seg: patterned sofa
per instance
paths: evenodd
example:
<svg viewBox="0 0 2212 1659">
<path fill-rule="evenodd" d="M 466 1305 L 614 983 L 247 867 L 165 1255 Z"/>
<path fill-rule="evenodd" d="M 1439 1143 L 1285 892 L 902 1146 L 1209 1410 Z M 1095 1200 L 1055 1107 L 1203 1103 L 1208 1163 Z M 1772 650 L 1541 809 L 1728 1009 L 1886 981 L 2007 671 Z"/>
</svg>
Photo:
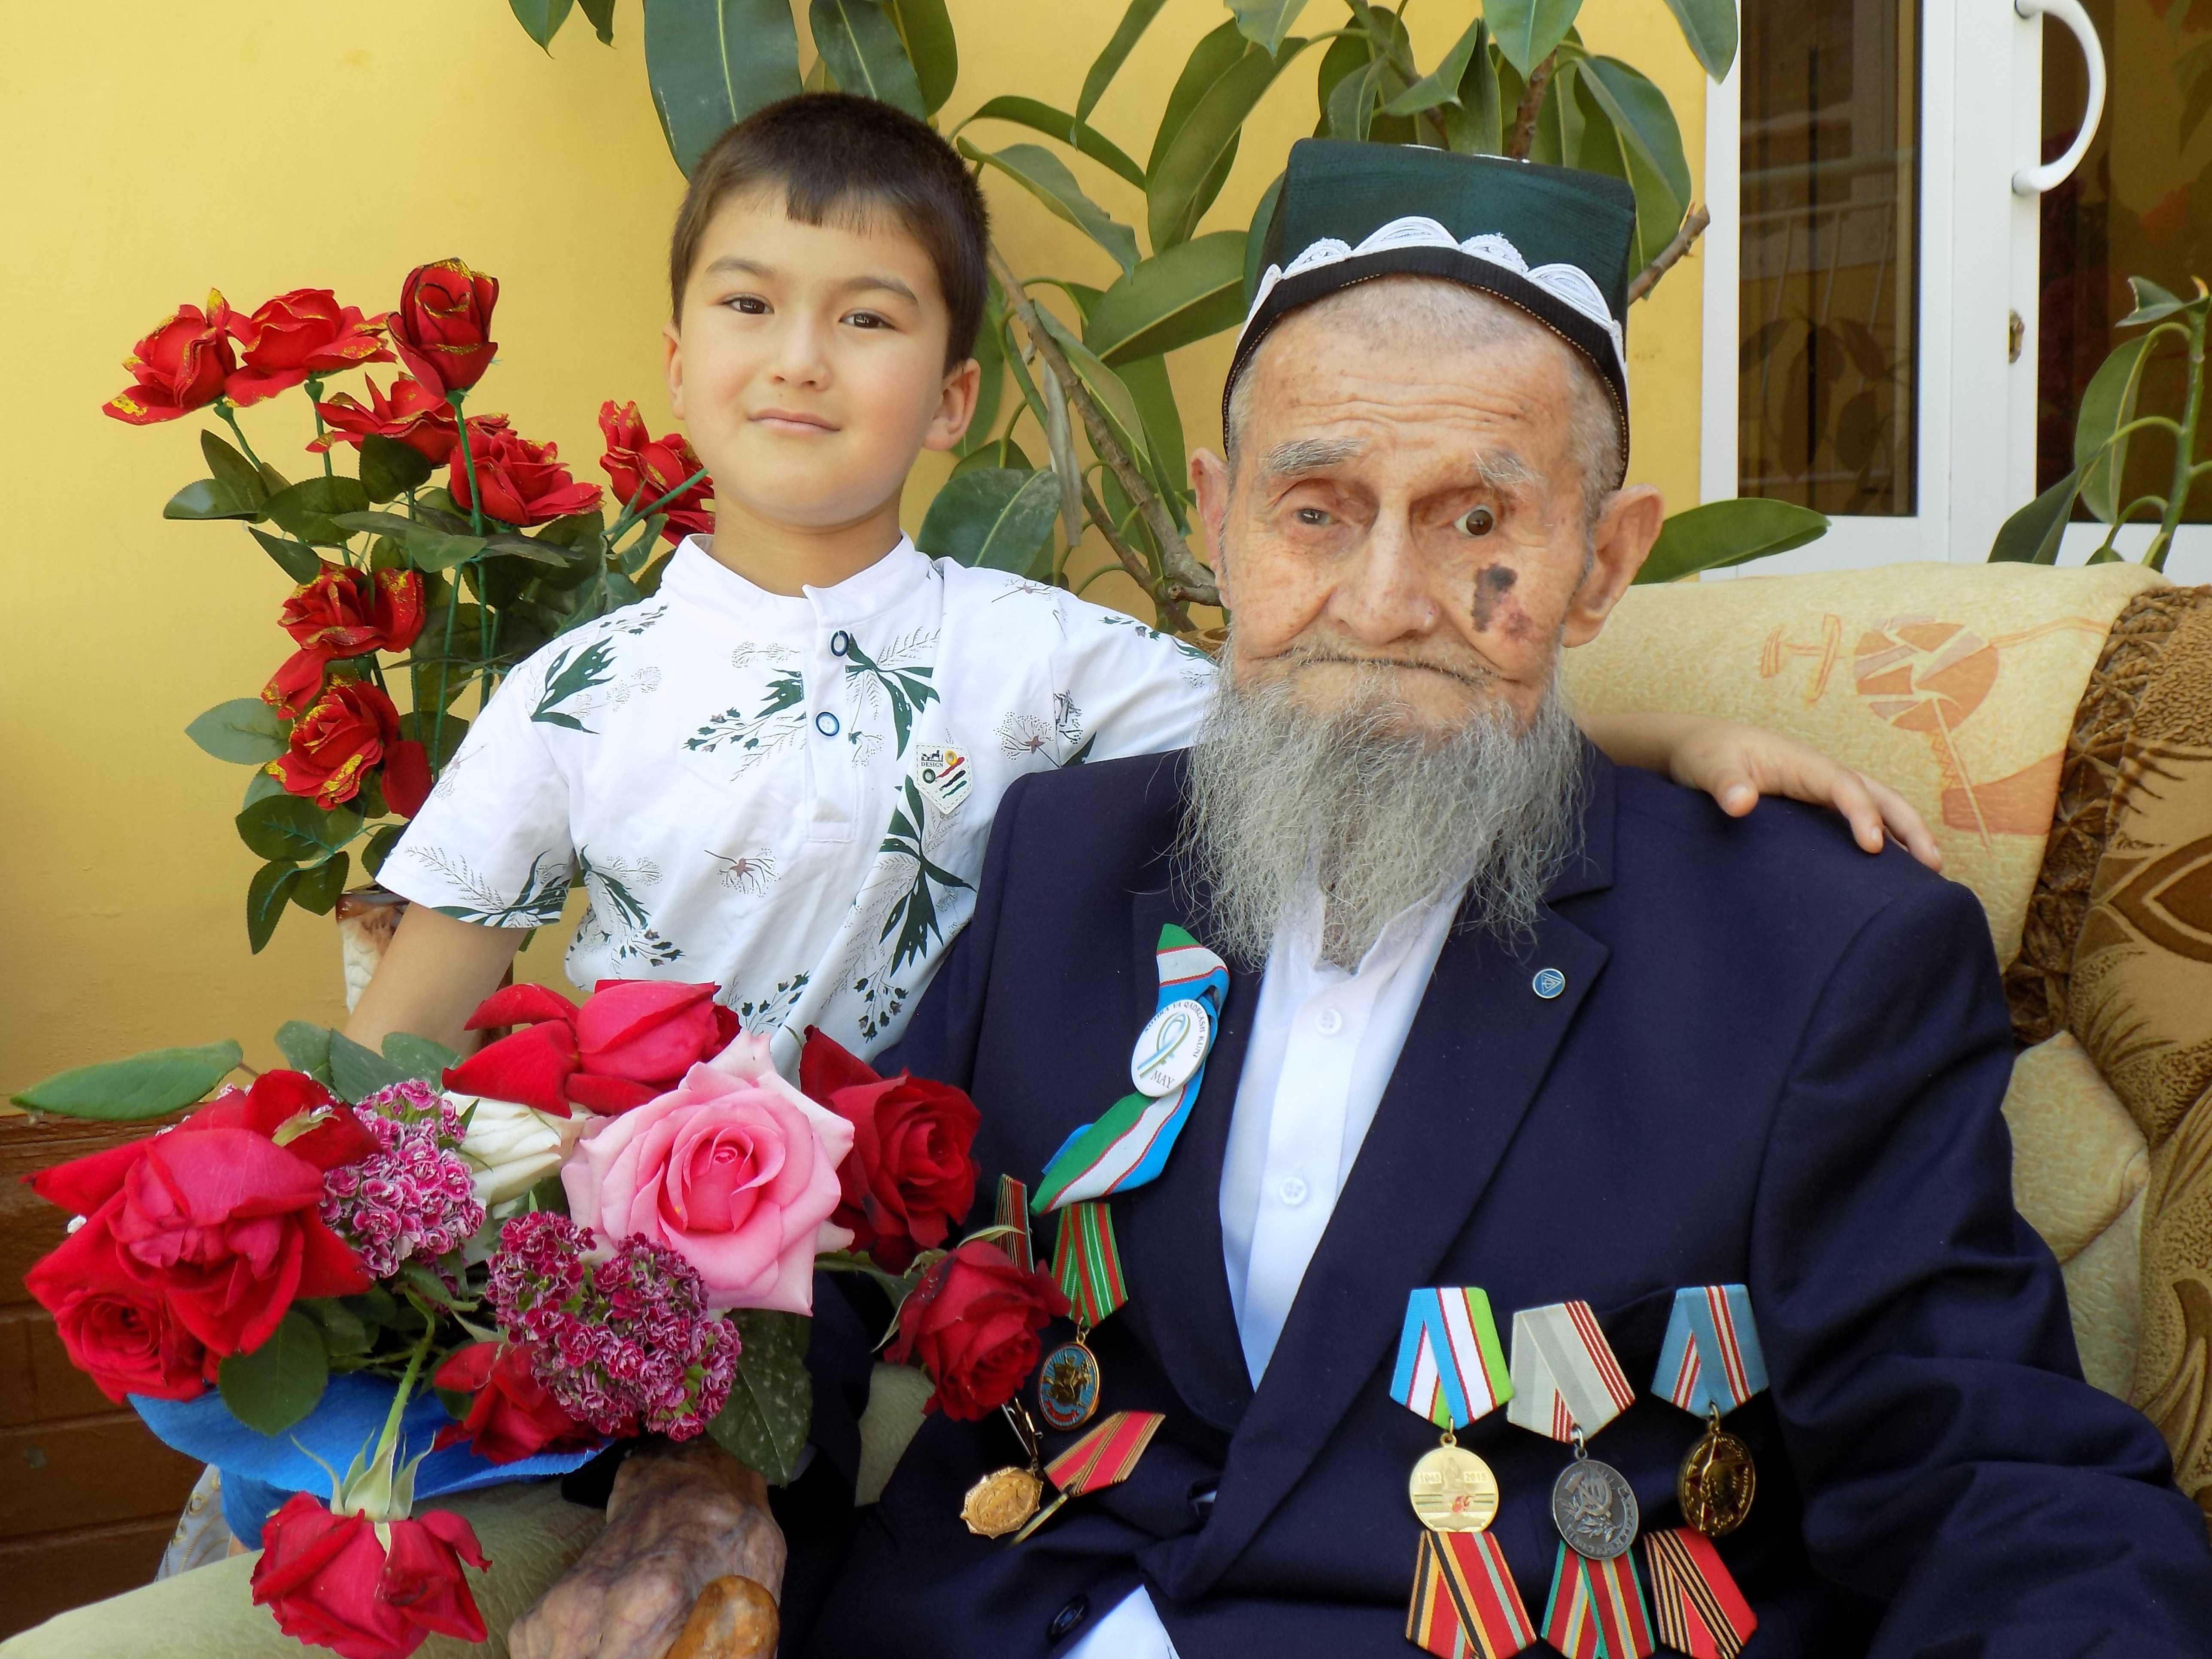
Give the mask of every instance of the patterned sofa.
<svg viewBox="0 0 2212 1659">
<path fill-rule="evenodd" d="M 2062 1262 L 2078 1344 L 2089 1380 L 2143 1409 L 2166 1435 L 2181 1486 L 2212 1513 L 2212 589 L 2176 587 L 2137 566 L 2059 570 L 2017 566 L 1910 565 L 1836 574 L 1711 581 L 1634 590 L 1597 642 L 1569 656 L 1569 685 L 1585 709 L 1658 708 L 1717 714 L 1790 732 L 1903 790 L 1936 828 L 1949 875 L 1974 889 L 1986 910 L 2021 1047 L 2005 1109 L 2014 1142 L 2014 1200 Z"/>
</svg>

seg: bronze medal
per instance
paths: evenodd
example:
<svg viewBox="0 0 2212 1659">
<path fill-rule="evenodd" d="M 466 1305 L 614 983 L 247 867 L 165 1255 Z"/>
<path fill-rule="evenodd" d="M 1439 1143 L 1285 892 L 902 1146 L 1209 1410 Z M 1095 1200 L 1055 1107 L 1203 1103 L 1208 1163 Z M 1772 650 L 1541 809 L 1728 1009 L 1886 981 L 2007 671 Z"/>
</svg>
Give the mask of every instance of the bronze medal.
<svg viewBox="0 0 2212 1659">
<path fill-rule="evenodd" d="M 1686 1455 L 1678 1474 L 1678 1496 L 1686 1524 L 1707 1538 L 1719 1538 L 1732 1533 L 1742 1524 L 1752 1509 L 1756 1490 L 1756 1469 L 1750 1450 L 1741 1440 L 1719 1428 L 1717 1411 L 1714 1412 L 1706 1434 Z"/>
<path fill-rule="evenodd" d="M 1008 1467 L 987 1474 L 967 1491 L 961 1516 L 971 1533 L 988 1538 L 997 1539 L 1018 1530 L 1037 1512 L 1044 1486 L 1041 1476 L 1032 1469 Z"/>
</svg>

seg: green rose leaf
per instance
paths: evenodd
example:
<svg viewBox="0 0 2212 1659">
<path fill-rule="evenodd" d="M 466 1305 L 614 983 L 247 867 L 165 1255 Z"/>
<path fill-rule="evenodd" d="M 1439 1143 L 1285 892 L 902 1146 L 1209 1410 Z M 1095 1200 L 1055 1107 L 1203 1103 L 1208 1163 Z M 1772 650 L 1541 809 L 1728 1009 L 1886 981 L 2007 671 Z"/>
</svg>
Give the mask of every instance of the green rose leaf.
<svg viewBox="0 0 2212 1659">
<path fill-rule="evenodd" d="M 382 1044 L 382 1057 L 407 1078 L 435 1085 L 441 1083 L 444 1069 L 459 1064 L 460 1057 L 446 1046 L 428 1038 L 401 1031 L 387 1034 Z"/>
<path fill-rule="evenodd" d="M 410 525 L 404 541 L 410 563 L 423 571 L 441 571 L 454 568 L 485 552 L 488 540 L 466 534 L 449 532 L 425 525 Z"/>
<path fill-rule="evenodd" d="M 304 542 L 270 534 L 255 526 L 248 526 L 249 532 L 283 572 L 296 583 L 304 585 L 313 580 L 320 574 L 322 562 L 319 554 Z"/>
<path fill-rule="evenodd" d="M 301 879 L 291 892 L 291 901 L 313 915 L 330 915 L 344 888 L 349 865 L 349 855 L 341 851 L 315 866 L 300 872 Z"/>
<path fill-rule="evenodd" d="M 399 825 L 384 825 L 373 833 L 362 854 L 362 862 L 365 872 L 373 879 L 380 876 L 382 866 L 404 830 Z"/>
<path fill-rule="evenodd" d="M 258 507 L 272 491 L 259 470 L 238 450 L 212 431 L 202 431 L 199 443 L 213 478 L 230 491 L 234 497 Z"/>
<path fill-rule="evenodd" d="M 258 502 L 243 496 L 221 480 L 211 478 L 197 481 L 179 490 L 165 505 L 162 516 L 167 520 L 202 520 L 230 519 L 248 520 L 259 516 Z"/>
<path fill-rule="evenodd" d="M 332 1034 L 328 1028 L 298 1020 L 287 1022 L 276 1032 L 276 1043 L 291 1068 L 311 1076 L 327 1085 L 330 1079 L 330 1040 Z"/>
<path fill-rule="evenodd" d="M 236 827 L 248 848 L 264 859 L 292 862 L 320 861 L 324 855 L 347 845 L 362 829 L 361 814 L 343 806 L 326 811 L 307 799 L 289 793 L 260 799 L 236 816 Z"/>
<path fill-rule="evenodd" d="M 195 719 L 185 728 L 186 735 L 203 750 L 216 758 L 237 764 L 262 765 L 284 753 L 287 747 L 286 729 L 278 714 L 258 698 L 239 698 L 222 702 Z"/>
<path fill-rule="evenodd" d="M 360 481 L 337 474 L 326 477 L 313 477 L 270 496 L 262 509 L 265 515 L 294 537 L 308 544 L 343 546 L 349 532 L 334 521 L 337 515 L 363 513 L 369 506 L 369 497 Z"/>
<path fill-rule="evenodd" d="M 799 1316 L 770 1310 L 739 1310 L 734 1316 L 743 1346 L 730 1395 L 708 1431 L 724 1449 L 777 1486 L 789 1484 L 803 1449 L 811 1419 L 812 1386 L 805 1363 L 810 1322 Z"/>
<path fill-rule="evenodd" d="M 469 730 L 470 721 L 451 712 L 445 713 L 442 722 L 435 710 L 426 714 L 409 713 L 399 717 L 399 729 L 402 738 L 424 743 L 433 769 L 441 769 L 451 760 Z"/>
<path fill-rule="evenodd" d="M 256 955 L 268 945 L 286 905 L 301 881 L 302 871 L 288 860 L 274 860 L 264 865 L 251 879 L 246 897 L 246 922 L 251 951 Z"/>
<path fill-rule="evenodd" d="M 399 1065 L 334 1030 L 330 1033 L 329 1056 L 331 1090 L 343 1099 L 354 1104 L 381 1089 L 404 1079 L 408 1074 Z"/>
<path fill-rule="evenodd" d="M 360 483 L 371 501 L 388 501 L 426 483 L 434 473 L 434 465 L 415 447 L 379 433 L 364 436 L 360 453 Z"/>
<path fill-rule="evenodd" d="M 224 1404 L 240 1422 L 267 1437 L 281 1436 L 307 1417 L 322 1398 L 329 1376 L 328 1353 L 320 1328 L 297 1308 L 288 1310 L 267 1341 L 252 1352 L 223 1358 L 218 1370 L 218 1387 Z"/>
<path fill-rule="evenodd" d="M 192 1048 L 173 1048 L 147 1051 L 126 1059 L 74 1068 L 43 1079 L 12 1097 L 22 1108 L 72 1117 L 117 1122 L 137 1122 L 166 1115 L 200 1101 L 243 1060 L 242 1048 L 234 1040 Z"/>
<path fill-rule="evenodd" d="M 1709 503 L 1669 516 L 1636 580 L 1638 584 L 1674 580 L 1699 571 L 1732 566 L 1803 545 L 1824 534 L 1829 522 L 1823 515 L 1790 502 L 1755 498 L 1735 498 Z"/>
<path fill-rule="evenodd" d="M 982 466 L 949 480 L 933 500 L 915 543 L 928 556 L 950 557 L 967 566 L 1026 573 L 1049 537 L 1060 501 L 1056 476 L 1052 471 Z"/>
</svg>

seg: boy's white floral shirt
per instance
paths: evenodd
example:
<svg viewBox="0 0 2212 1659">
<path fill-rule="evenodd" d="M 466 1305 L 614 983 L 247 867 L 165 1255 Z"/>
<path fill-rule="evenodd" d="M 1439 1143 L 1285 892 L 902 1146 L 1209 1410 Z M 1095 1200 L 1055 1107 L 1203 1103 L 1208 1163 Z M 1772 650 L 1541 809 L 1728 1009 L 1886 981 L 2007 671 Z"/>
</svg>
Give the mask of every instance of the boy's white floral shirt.
<svg viewBox="0 0 2212 1659">
<path fill-rule="evenodd" d="M 907 541 L 848 581 L 793 598 L 768 593 L 715 562 L 695 540 L 677 550 L 656 596 L 561 636 L 518 667 L 498 690 L 380 874 L 387 888 L 471 924 L 516 928 L 556 926 L 573 883 L 582 882 L 589 901 L 565 961 L 570 981 L 586 989 L 603 977 L 714 981 L 748 1031 L 773 1033 L 777 1062 L 789 1072 L 810 1024 L 865 1056 L 894 1041 L 951 939 L 969 919 L 992 817 L 1006 789 L 1023 773 L 1183 746 L 1193 736 L 1213 672 L 1205 655 L 1125 616 L 1011 575 L 929 559 Z"/>
</svg>

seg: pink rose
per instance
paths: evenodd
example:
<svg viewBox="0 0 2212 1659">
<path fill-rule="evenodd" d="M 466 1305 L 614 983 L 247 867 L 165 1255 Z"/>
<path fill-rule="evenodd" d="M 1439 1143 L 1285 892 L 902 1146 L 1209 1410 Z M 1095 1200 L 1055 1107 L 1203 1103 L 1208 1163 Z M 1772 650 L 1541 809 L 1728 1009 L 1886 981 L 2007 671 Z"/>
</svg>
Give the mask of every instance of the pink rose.
<svg viewBox="0 0 2212 1659">
<path fill-rule="evenodd" d="M 715 1060 L 692 1066 L 674 1091 L 589 1130 L 562 1173 L 574 1221 L 616 1241 L 638 1235 L 676 1250 L 698 1271 L 707 1287 L 709 1308 L 766 1308 L 810 1315 L 813 1256 L 849 1246 L 853 1235 L 829 1221 L 842 1196 L 837 1166 L 853 1146 L 853 1126 L 801 1095 L 774 1071 L 765 1036 L 739 1036 Z"/>
</svg>

